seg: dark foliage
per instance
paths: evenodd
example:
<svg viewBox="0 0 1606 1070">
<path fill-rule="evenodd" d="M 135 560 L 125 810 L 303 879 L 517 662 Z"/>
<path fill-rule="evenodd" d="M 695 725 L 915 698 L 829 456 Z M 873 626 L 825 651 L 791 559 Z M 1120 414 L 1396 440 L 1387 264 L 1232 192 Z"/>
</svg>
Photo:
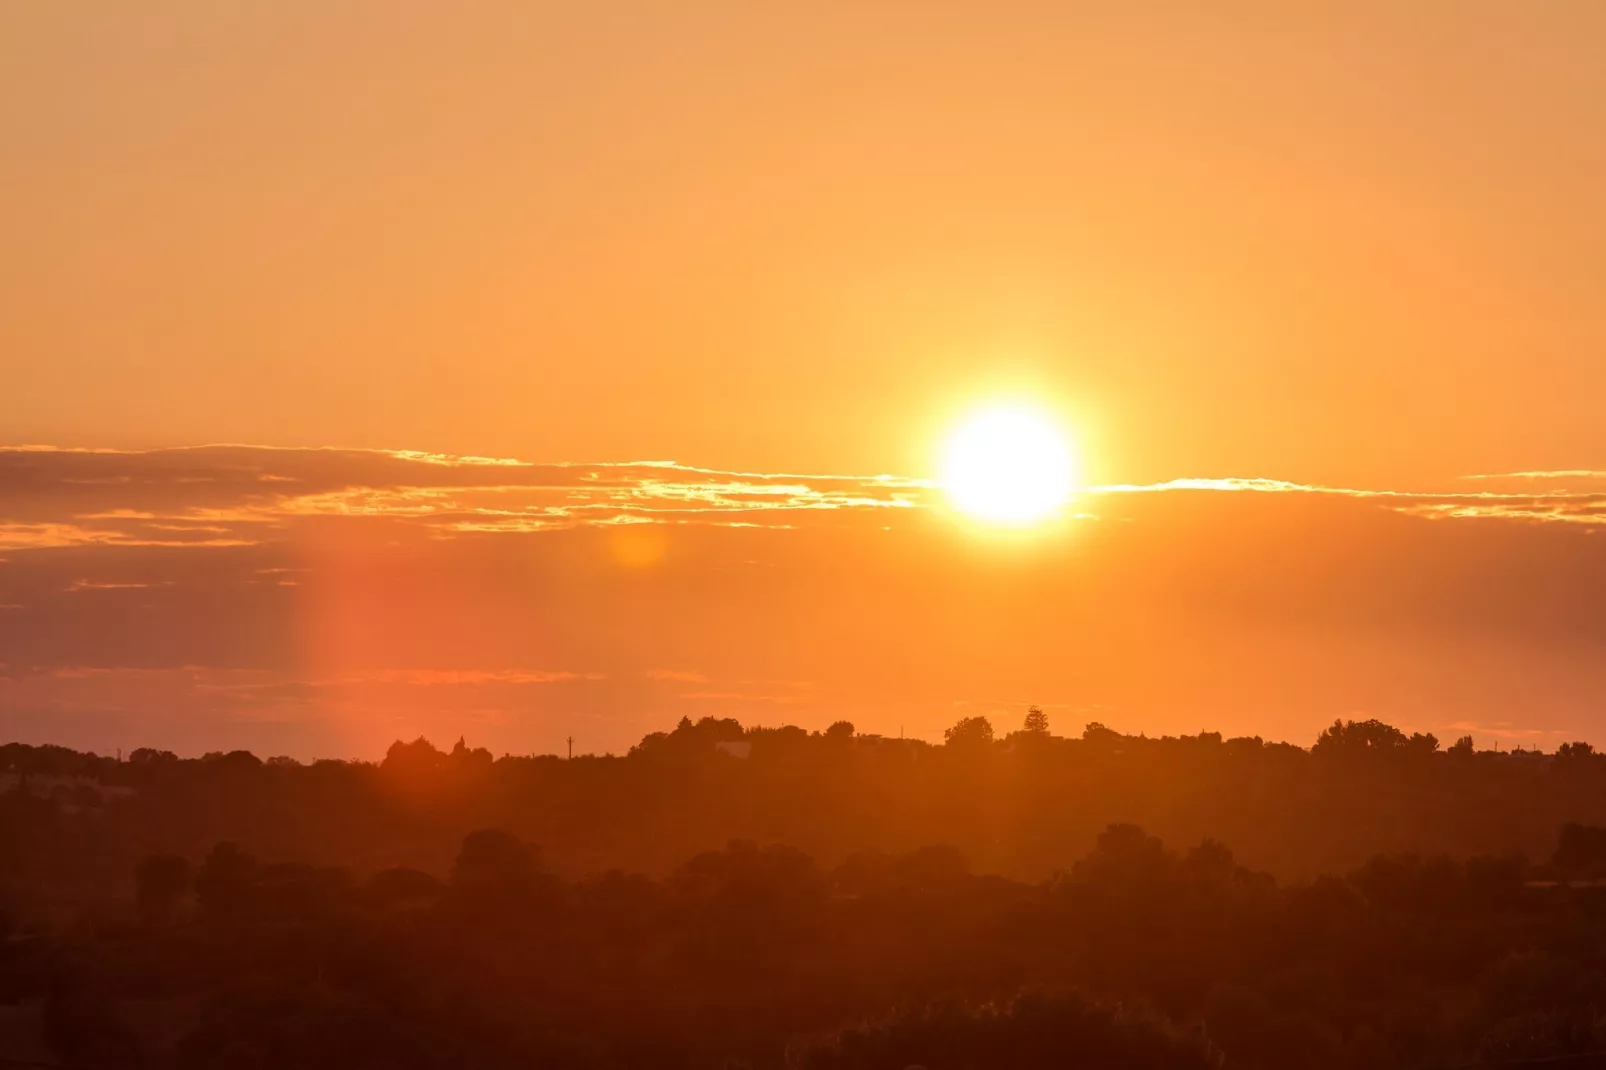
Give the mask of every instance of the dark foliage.
<svg viewBox="0 0 1606 1070">
<path fill-rule="evenodd" d="M 0 1060 L 36 1041 L 82 1067 L 622 1067 L 1006 1070 L 1045 1067 L 1407 1068 L 1540 1059 L 1606 1049 L 1606 836 L 1598 822 L 1606 772 L 1598 755 L 1577 745 L 1557 757 L 1449 750 L 1372 723 L 1334 725 L 1313 751 L 1215 735 L 1146 741 L 1091 724 L 1077 741 L 1032 726 L 997 743 L 971 719 L 941 748 L 855 735 L 845 722 L 821 734 L 708 720 L 648 737 L 629 758 L 561 761 L 401 743 L 377 766 L 222 755 L 187 761 L 145 749 L 123 764 L 56 748 L 2 748 L 18 782 L 0 801 L 0 890 L 9 924 L 0 954 Z M 1253 847 L 1248 860 L 1223 845 L 1241 833 Z"/>
<path fill-rule="evenodd" d="M 1027 991 L 1003 1000 L 976 1003 L 948 1000 L 895 1012 L 874 1022 L 841 1030 L 823 1041 L 798 1045 L 790 1054 L 789 1065 L 797 1070 L 877 1070 L 915 1066 L 961 1070 L 992 1070 L 1003 1067 L 1031 1070 L 1081 1066 L 1122 1068 L 1126 1070 L 1207 1070 L 1220 1064 L 1220 1057 L 1199 1032 L 1184 1032 L 1150 1013 L 1094 1003 L 1074 992 Z"/>
</svg>

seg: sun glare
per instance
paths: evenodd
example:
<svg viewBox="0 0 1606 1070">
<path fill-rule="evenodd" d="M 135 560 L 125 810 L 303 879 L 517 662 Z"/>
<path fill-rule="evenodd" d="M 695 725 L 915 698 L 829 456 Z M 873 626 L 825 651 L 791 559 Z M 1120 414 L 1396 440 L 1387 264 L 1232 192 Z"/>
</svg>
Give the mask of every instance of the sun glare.
<svg viewBox="0 0 1606 1070">
<path fill-rule="evenodd" d="M 942 486 L 955 506 L 963 513 L 987 523 L 1014 526 L 1028 525 L 1051 515 L 1067 500 L 1075 486 L 1070 442 L 1052 420 L 1038 410 L 1018 405 L 997 405 L 978 411 L 965 420 L 948 438 L 942 460 Z"/>
</svg>

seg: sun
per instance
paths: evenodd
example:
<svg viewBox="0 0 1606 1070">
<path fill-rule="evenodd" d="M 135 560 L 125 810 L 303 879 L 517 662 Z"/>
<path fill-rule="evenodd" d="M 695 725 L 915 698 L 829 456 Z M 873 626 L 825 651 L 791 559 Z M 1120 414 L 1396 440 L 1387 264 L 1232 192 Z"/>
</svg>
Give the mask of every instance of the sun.
<svg viewBox="0 0 1606 1070">
<path fill-rule="evenodd" d="M 997 404 L 973 412 L 947 439 L 942 458 L 941 484 L 954 505 L 966 515 L 994 525 L 1023 526 L 1048 518 L 1068 499 L 1074 488 L 1076 473 L 1069 441 L 1052 419 L 1026 405 Z"/>
</svg>

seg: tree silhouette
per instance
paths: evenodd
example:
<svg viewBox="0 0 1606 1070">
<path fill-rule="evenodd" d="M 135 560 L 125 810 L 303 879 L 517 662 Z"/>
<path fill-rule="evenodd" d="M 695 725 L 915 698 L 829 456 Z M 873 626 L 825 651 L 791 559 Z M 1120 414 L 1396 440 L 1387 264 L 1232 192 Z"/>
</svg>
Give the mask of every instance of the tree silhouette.
<svg viewBox="0 0 1606 1070">
<path fill-rule="evenodd" d="M 1355 755 L 1384 753 L 1401 751 L 1411 746 L 1413 741 L 1398 729 L 1375 718 L 1360 722 L 1337 720 L 1319 736 L 1312 749 L 1314 755 Z M 1430 737 L 1420 737 L 1417 749 L 1436 750 L 1437 740 Z"/>
<path fill-rule="evenodd" d="M 203 912 L 213 916 L 224 917 L 237 914 L 244 910 L 249 900 L 257 867 L 255 859 L 233 842 L 220 842 L 208 853 L 194 879 L 194 884 L 197 900 Z"/>
<path fill-rule="evenodd" d="M 1559 875 L 1571 879 L 1592 879 L 1606 876 L 1606 829 L 1570 822 L 1562 827 L 1552 863 Z"/>
<path fill-rule="evenodd" d="M 1580 741 L 1564 743 L 1560 745 L 1557 751 L 1558 762 L 1565 765 L 1584 765 L 1589 764 L 1598 756 L 1593 746 L 1589 743 Z"/>
<path fill-rule="evenodd" d="M 1420 756 L 1431 755 L 1439 750 L 1439 740 L 1432 733 L 1413 733 L 1409 738 L 1405 746 L 1406 751 L 1414 755 Z"/>
<path fill-rule="evenodd" d="M 169 855 L 151 855 L 142 860 L 136 870 L 136 905 L 142 919 L 147 925 L 164 925 L 170 920 L 177 905 L 190 888 L 191 869 L 189 861 L 181 856 Z"/>
<path fill-rule="evenodd" d="M 1085 724 L 1082 738 L 1085 742 L 1103 744 L 1110 744 L 1118 741 L 1122 738 L 1120 734 L 1097 721 Z"/>
<path fill-rule="evenodd" d="M 415 869 L 404 867 L 394 867 L 376 872 L 367 885 L 365 892 L 376 905 L 387 908 L 431 902 L 441 893 L 441 883 L 431 874 Z"/>
<path fill-rule="evenodd" d="M 389 749 L 380 767 L 386 774 L 407 781 L 433 780 L 443 768 L 446 756 L 427 739 L 421 736 L 410 742 L 395 741 Z"/>
<path fill-rule="evenodd" d="M 963 718 L 944 732 L 945 744 L 956 749 L 972 749 L 986 746 L 994 740 L 994 730 L 989 720 L 983 716 L 971 716 Z"/>
<path fill-rule="evenodd" d="M 472 831 L 464 839 L 452 871 L 452 882 L 459 885 L 495 884 L 512 887 L 530 884 L 537 869 L 534 850 L 509 831 L 494 828 Z"/>
<path fill-rule="evenodd" d="M 1022 730 L 1030 734 L 1040 736 L 1048 736 L 1050 728 L 1049 721 L 1046 713 L 1039 707 L 1034 705 L 1029 708 L 1026 713 Z"/>
<path fill-rule="evenodd" d="M 558 881 L 540 869 L 537 849 L 504 829 L 483 829 L 469 833 L 464 839 L 451 873 L 451 889 L 456 903 L 480 925 L 543 924 L 549 919 L 545 916 L 559 897 Z"/>
</svg>

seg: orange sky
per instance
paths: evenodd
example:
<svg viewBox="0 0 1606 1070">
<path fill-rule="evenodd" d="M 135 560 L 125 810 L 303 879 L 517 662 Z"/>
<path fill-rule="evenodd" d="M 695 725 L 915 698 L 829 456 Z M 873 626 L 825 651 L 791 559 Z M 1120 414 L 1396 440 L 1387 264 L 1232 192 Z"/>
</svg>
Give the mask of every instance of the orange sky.
<svg viewBox="0 0 1606 1070">
<path fill-rule="evenodd" d="M 374 452 L 219 447 L 152 452 L 0 451 L 0 737 L 103 748 L 155 744 L 190 752 L 237 747 L 296 755 L 376 757 L 393 738 L 470 739 L 500 752 L 559 751 L 570 733 L 583 751 L 620 750 L 685 715 L 820 727 L 847 716 L 863 730 L 936 739 L 959 716 L 981 712 L 1008 729 L 1035 702 L 1071 735 L 1089 720 L 1153 734 L 1214 730 L 1308 743 L 1333 717 L 1378 717 L 1449 740 L 1470 731 L 1483 747 L 1597 737 L 1606 691 L 1605 471 L 1477 480 L 1422 494 L 1231 479 L 1088 489 L 1063 519 L 1023 532 L 983 534 L 955 521 L 935 489 L 910 479 L 749 475 L 662 465 L 541 465 Z"/>
<path fill-rule="evenodd" d="M 815 724 L 845 710 L 869 728 L 934 735 L 963 708 L 1015 712 L 1027 701 L 1153 733 L 1215 727 L 1301 739 L 1336 714 L 1377 713 L 1443 734 L 1462 724 L 1546 742 L 1592 731 L 1605 694 L 1606 581 L 1593 534 L 1605 483 L 1606 5 L 1545 0 L 1263 3 L 619 3 L 149 0 L 8 5 L 0 14 L 0 441 L 137 452 L 0 452 L 0 735 L 100 745 L 246 746 L 369 756 L 400 731 L 478 735 L 499 750 L 553 749 L 569 731 L 614 750 L 686 711 Z M 925 489 L 942 432 L 969 403 L 1000 391 L 1033 395 L 1068 424 L 1094 486 L 1271 477 L 1295 486 L 1228 483 L 1088 495 L 1083 517 L 1011 546 L 967 537 Z M 144 451 L 219 442 L 507 457 L 540 463 L 502 469 L 370 452 Z M 623 469 L 578 489 L 568 468 L 668 458 L 699 469 Z M 890 483 L 737 474 L 894 473 Z M 1534 470 L 1581 474 L 1490 483 L 1463 477 Z"/>
<path fill-rule="evenodd" d="M 149 0 L 9 5 L 0 18 L 0 228 L 8 254 L 0 260 L 0 429 L 7 440 L 139 447 L 225 441 L 428 449 L 560 460 L 659 457 L 734 469 L 926 473 L 935 430 L 966 397 L 1002 382 L 1046 391 L 1083 423 L 1095 481 L 1239 475 L 1411 487 L 1472 472 L 1601 464 L 1606 321 L 1598 299 L 1606 254 L 1606 6 L 1557 0 L 1306 3 L 621 3 Z"/>
</svg>

